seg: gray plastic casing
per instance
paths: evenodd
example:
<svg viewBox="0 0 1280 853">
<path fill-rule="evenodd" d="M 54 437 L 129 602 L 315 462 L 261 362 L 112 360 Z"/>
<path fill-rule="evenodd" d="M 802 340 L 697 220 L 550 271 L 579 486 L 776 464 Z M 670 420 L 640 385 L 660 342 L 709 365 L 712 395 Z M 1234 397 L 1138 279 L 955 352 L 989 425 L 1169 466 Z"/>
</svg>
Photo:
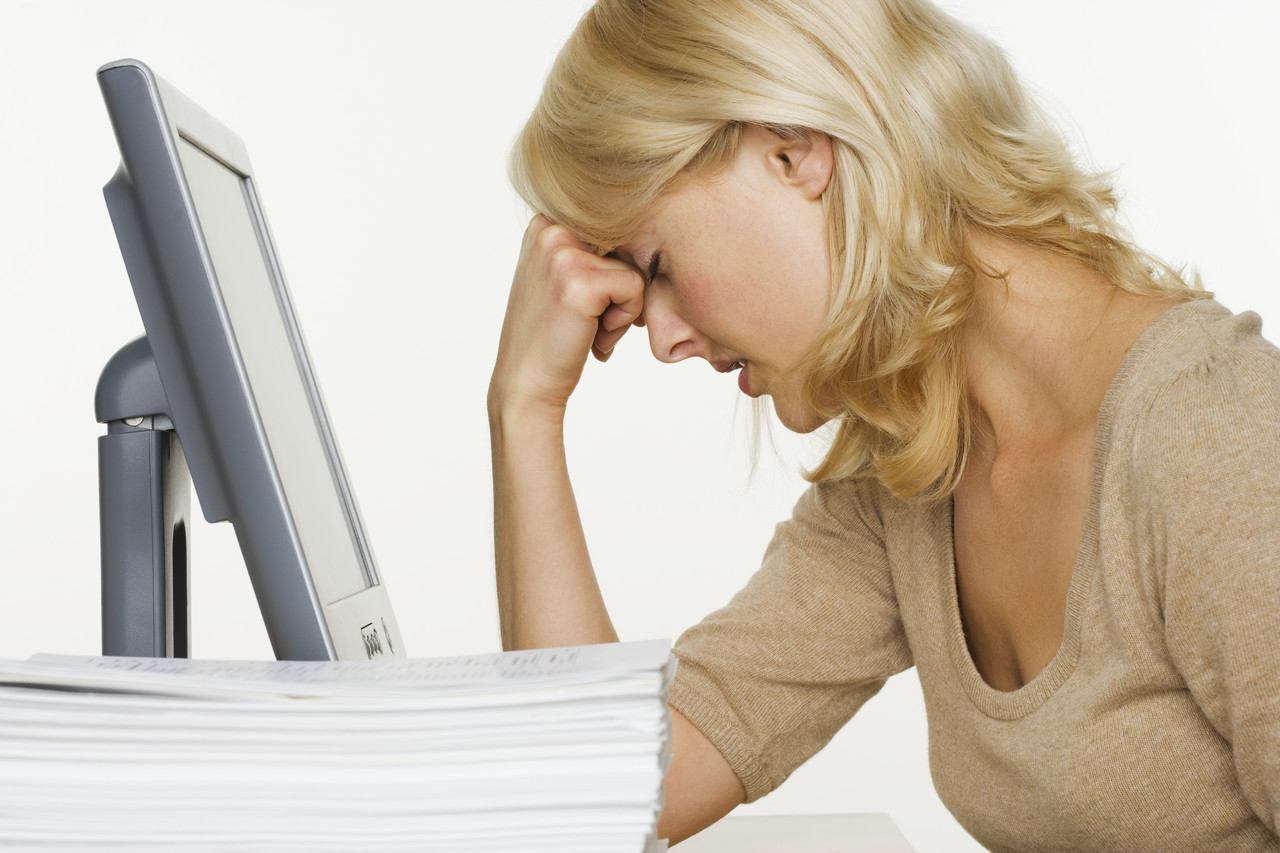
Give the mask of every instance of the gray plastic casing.
<svg viewBox="0 0 1280 853">
<path fill-rule="evenodd" d="M 109 430 L 98 438 L 101 575 L 102 655 L 190 657 L 189 564 L 190 475 L 148 341 L 144 335 L 123 346 L 104 366 L 95 394 L 95 415 Z"/>
<path fill-rule="evenodd" d="M 361 591 L 331 601 L 321 600 L 305 554 L 231 322 L 178 151 L 179 137 L 196 145 L 251 183 L 253 174 L 244 145 L 235 134 L 135 59 L 103 65 L 97 75 L 120 151 L 122 165 L 103 191 L 167 401 L 206 520 L 232 522 L 276 658 L 297 660 L 354 659 L 404 653 L 386 590 L 381 584 L 268 230 L 259 210 L 260 245 L 310 406 L 359 563 L 349 569 L 362 578 Z"/>
</svg>

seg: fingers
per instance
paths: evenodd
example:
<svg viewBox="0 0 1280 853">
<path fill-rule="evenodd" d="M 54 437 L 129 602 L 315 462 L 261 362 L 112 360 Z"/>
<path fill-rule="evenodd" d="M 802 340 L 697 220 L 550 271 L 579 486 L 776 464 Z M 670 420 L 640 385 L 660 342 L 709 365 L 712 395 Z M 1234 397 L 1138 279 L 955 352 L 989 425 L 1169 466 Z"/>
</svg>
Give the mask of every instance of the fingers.
<svg viewBox="0 0 1280 853">
<path fill-rule="evenodd" d="M 607 360 L 613 349 L 632 325 L 640 324 L 643 306 L 643 290 L 640 295 L 625 301 L 621 304 L 611 303 L 600 317 L 599 328 L 593 343 L 593 353 L 598 360 L 603 361 Z"/>
<path fill-rule="evenodd" d="M 491 391 L 507 400 L 537 399 L 561 406 L 574 391 L 588 353 L 603 361 L 643 310 L 644 278 L 633 266 L 614 257 L 602 256 L 563 227 L 552 224 L 545 216 L 535 216 L 527 228 L 511 290 Z"/>
<path fill-rule="evenodd" d="M 602 331 L 611 332 L 624 329 L 632 324 L 637 318 L 643 306 L 643 298 L 634 298 L 622 304 L 611 303 L 600 318 L 600 324 Z"/>
<path fill-rule="evenodd" d="M 549 279 L 562 289 L 562 302 L 595 319 L 591 351 L 596 360 L 605 361 L 633 323 L 642 317 L 644 293 L 644 275 L 632 265 L 612 256 L 603 256 L 593 251 L 568 231 L 552 224 L 545 217 L 539 216 L 531 223 L 529 232 L 538 245 L 535 250 L 549 259 Z"/>
<path fill-rule="evenodd" d="M 630 326 L 628 325 L 611 332 L 602 331 L 597 334 L 592 346 L 592 354 L 598 361 L 603 362 L 608 360 L 617 344 Z"/>
</svg>

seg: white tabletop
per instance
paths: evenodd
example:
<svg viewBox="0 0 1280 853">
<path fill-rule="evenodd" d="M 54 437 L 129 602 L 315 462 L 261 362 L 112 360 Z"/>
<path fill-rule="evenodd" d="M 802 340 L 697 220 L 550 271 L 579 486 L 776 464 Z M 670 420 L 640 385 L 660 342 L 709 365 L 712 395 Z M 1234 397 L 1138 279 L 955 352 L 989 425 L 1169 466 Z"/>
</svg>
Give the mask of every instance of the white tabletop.
<svg viewBox="0 0 1280 853">
<path fill-rule="evenodd" d="M 833 815 L 766 816 L 735 816 L 728 817 L 675 847 L 673 853 L 777 853 L 887 853 L 913 853 L 912 847 L 886 814 L 839 814 Z"/>
</svg>

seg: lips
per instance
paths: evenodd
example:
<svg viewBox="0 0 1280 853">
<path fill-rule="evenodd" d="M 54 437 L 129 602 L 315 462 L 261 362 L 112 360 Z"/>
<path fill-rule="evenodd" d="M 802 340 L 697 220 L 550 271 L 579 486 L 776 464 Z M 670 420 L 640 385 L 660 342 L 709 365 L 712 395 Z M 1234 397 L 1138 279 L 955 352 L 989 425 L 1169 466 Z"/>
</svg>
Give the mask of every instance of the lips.
<svg viewBox="0 0 1280 853">
<path fill-rule="evenodd" d="M 750 395 L 748 376 L 748 364 L 746 359 L 739 359 L 735 361 L 712 362 L 712 365 L 718 372 L 727 373 L 737 370 L 741 370 L 738 379 L 738 386 L 742 393 Z"/>
</svg>

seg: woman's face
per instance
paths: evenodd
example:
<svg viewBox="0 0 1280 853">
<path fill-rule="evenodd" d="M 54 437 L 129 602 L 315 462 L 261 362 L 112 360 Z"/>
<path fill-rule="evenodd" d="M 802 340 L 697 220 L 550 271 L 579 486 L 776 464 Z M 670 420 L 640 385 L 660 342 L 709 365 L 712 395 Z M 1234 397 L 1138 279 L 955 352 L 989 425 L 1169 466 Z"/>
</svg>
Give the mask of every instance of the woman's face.
<svg viewBox="0 0 1280 853">
<path fill-rule="evenodd" d="M 615 253 L 639 268 L 649 282 L 639 324 L 647 327 L 654 356 L 667 363 L 700 356 L 721 372 L 738 371 L 738 387 L 750 396 L 770 395 L 782 424 L 797 432 L 809 432 L 822 424 L 822 418 L 800 400 L 799 387 L 804 374 L 802 358 L 822 328 L 828 309 L 830 272 L 826 219 L 820 199 L 831 173 L 831 144 L 825 135 L 816 134 L 790 141 L 760 127 L 746 126 L 733 163 L 712 177 L 685 179 L 663 196 L 634 239 Z"/>
</svg>

